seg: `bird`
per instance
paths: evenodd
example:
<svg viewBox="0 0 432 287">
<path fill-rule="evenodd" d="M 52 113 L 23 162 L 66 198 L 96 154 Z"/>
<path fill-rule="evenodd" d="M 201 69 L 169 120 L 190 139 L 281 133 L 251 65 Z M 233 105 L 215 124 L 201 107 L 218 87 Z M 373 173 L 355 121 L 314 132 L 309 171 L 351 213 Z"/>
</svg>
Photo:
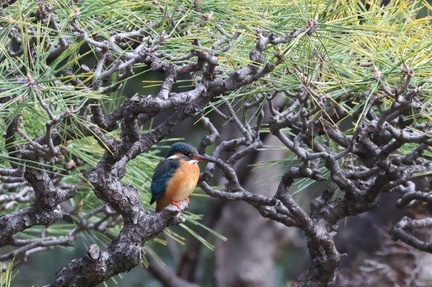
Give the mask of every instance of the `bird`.
<svg viewBox="0 0 432 287">
<path fill-rule="evenodd" d="M 150 189 L 152 196 L 149 204 L 156 202 L 156 212 L 160 212 L 170 204 L 174 205 L 180 210 L 182 209 L 178 202 L 185 200 L 189 201 L 189 197 L 197 185 L 200 174 L 200 169 L 197 162 L 201 161 L 214 162 L 215 160 L 205 155 L 200 155 L 195 147 L 185 142 L 176 142 L 171 146 L 166 158 L 157 165 L 153 175 Z"/>
</svg>

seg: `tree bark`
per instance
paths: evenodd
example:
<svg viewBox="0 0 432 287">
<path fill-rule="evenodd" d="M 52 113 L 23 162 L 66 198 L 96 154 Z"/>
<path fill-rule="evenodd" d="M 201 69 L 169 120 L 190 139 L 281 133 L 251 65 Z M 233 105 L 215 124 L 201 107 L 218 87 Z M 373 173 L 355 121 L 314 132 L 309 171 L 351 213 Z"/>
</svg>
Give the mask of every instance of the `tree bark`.
<svg viewBox="0 0 432 287">
<path fill-rule="evenodd" d="M 216 281 L 218 287 L 231 286 L 246 286 L 267 287 L 274 286 L 273 277 L 275 261 L 280 253 L 280 249 L 289 244 L 289 237 L 297 236 L 283 225 L 267 218 L 263 218 L 255 208 L 243 202 L 228 202 L 222 212 L 222 216 L 217 225 L 216 230 L 228 238 L 226 242 L 217 241 L 215 253 L 216 259 Z M 244 185 L 247 189 L 266 196 L 272 197 L 278 188 L 280 170 L 267 168 L 252 170 L 245 179 Z M 260 162 L 264 160 L 279 160 L 285 157 L 286 153 L 281 146 L 281 150 L 261 153 L 256 157 L 255 162 Z M 265 144 L 272 146 L 278 144 L 274 137 L 266 137 Z M 246 169 L 245 161 L 239 164 L 238 169 Z"/>
</svg>

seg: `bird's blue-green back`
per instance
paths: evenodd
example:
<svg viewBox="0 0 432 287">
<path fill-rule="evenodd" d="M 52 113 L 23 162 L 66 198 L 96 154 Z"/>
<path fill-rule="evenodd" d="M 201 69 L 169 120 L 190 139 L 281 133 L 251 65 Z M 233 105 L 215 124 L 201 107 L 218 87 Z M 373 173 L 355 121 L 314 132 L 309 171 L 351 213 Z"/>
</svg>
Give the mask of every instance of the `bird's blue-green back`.
<svg viewBox="0 0 432 287">
<path fill-rule="evenodd" d="M 173 159 L 166 159 L 159 163 L 156 168 L 154 174 L 152 178 L 151 188 L 152 197 L 150 203 L 151 204 L 156 201 L 162 197 L 166 190 L 167 183 L 172 177 L 175 173 L 176 169 L 180 167 L 180 159 L 175 158 Z"/>
</svg>

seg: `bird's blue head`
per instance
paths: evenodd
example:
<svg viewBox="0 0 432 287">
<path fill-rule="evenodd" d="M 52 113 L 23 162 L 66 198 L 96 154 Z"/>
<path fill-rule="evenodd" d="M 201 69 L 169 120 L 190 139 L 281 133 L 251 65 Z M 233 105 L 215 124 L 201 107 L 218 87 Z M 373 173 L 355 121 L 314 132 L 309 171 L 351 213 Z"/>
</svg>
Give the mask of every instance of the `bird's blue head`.
<svg viewBox="0 0 432 287">
<path fill-rule="evenodd" d="M 196 148 L 189 144 L 182 142 L 175 142 L 171 147 L 166 157 L 167 158 L 179 153 L 184 155 L 188 157 L 193 157 L 199 154 Z"/>
</svg>

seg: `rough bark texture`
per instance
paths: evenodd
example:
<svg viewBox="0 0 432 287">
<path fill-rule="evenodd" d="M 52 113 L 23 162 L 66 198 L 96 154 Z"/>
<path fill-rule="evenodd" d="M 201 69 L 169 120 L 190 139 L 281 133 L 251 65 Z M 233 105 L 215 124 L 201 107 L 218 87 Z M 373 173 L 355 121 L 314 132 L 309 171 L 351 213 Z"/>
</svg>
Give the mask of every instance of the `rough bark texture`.
<svg viewBox="0 0 432 287">
<path fill-rule="evenodd" d="M 293 235 L 279 223 L 262 217 L 252 206 L 248 206 L 243 202 L 233 202 L 228 204 L 223 208 L 222 215 L 216 226 L 217 231 L 229 238 L 226 242 L 217 241 L 216 254 L 216 278 L 217 286 L 274 286 L 274 268 L 280 252 L 289 241 L 288 237 Z M 249 160 L 245 159 L 239 162 L 237 170 L 248 169 L 243 186 L 247 189 L 267 197 L 272 197 L 277 188 L 280 170 L 274 169 L 258 169 L 250 171 Z M 259 156 L 252 161 L 259 162 L 263 160 L 279 160 L 287 154 L 282 150 L 276 150 L 267 155 L 265 159 Z M 274 146 L 278 144 L 271 136 L 265 143 L 270 146 Z"/>
</svg>

